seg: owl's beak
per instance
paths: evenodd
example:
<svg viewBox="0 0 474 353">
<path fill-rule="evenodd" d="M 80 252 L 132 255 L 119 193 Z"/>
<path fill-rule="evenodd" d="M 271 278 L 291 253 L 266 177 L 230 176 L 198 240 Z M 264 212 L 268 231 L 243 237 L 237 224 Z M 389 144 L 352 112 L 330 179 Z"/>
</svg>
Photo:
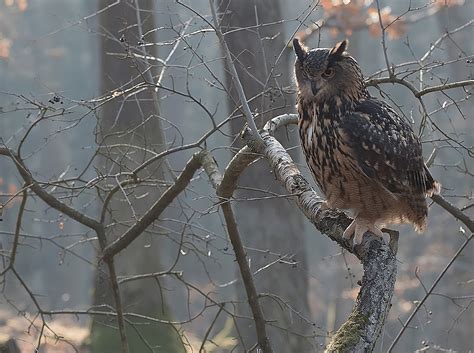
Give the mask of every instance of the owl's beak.
<svg viewBox="0 0 474 353">
<path fill-rule="evenodd" d="M 316 82 L 317 81 L 312 80 L 311 83 L 311 89 L 314 96 L 316 96 L 317 92 L 318 92 L 319 88 Z"/>
</svg>

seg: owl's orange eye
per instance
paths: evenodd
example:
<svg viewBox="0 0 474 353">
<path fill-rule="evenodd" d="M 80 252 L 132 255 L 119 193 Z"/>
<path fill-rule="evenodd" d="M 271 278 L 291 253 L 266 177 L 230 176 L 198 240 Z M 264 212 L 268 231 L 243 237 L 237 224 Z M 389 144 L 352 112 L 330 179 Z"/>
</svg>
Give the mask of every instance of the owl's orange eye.
<svg viewBox="0 0 474 353">
<path fill-rule="evenodd" d="M 322 77 L 328 79 L 326 78 L 330 78 L 334 75 L 334 71 L 335 72 L 333 68 L 328 68 L 322 73 Z"/>
</svg>

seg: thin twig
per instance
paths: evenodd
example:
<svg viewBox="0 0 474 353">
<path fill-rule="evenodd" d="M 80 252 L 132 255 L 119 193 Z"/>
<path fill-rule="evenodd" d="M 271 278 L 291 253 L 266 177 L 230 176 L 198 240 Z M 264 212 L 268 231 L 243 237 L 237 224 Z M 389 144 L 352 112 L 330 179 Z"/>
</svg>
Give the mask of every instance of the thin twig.
<svg viewBox="0 0 474 353">
<path fill-rule="evenodd" d="M 422 300 L 418 303 L 416 307 L 407 320 L 404 324 L 402 328 L 398 333 L 394 340 L 388 349 L 387 353 L 390 353 L 396 345 L 397 343 L 416 314 L 431 294 L 434 289 L 443 277 L 450 267 L 473 238 L 474 233 L 471 234 L 465 241 L 451 259 L 445 267 L 438 276 L 430 288 L 426 293 Z"/>
<path fill-rule="evenodd" d="M 219 25 L 214 4 L 214 0 L 209 0 L 214 26 L 214 28 L 224 52 L 228 67 L 233 80 L 234 85 L 239 97 L 240 102 L 242 106 L 246 119 L 247 123 L 250 128 L 255 139 L 261 143 L 264 143 L 255 124 L 254 119 L 252 114 L 244 91 L 236 70 L 231 54 Z"/>
<path fill-rule="evenodd" d="M 103 254 L 104 259 L 111 258 L 124 249 L 139 236 L 140 236 L 145 229 L 152 224 L 178 195 L 186 188 L 194 174 L 200 167 L 201 165 L 197 154 L 196 153 L 187 163 L 184 170 L 179 176 L 174 184 L 167 189 L 162 195 L 144 215 L 120 237 L 104 249 Z"/>
<path fill-rule="evenodd" d="M 219 309 L 210 325 L 207 330 L 203 338 L 203 340 L 200 347 L 198 352 L 201 353 L 205 353 L 205 345 L 206 341 L 207 341 L 212 329 L 218 318 L 224 307 L 224 304 L 222 304 L 219 308 Z"/>
<path fill-rule="evenodd" d="M 160 110 L 158 98 L 158 88 L 160 83 L 166 67 L 166 63 L 174 53 L 175 48 L 180 44 L 178 40 L 175 47 L 172 51 L 168 56 L 166 60 L 163 68 L 161 72 L 158 84 L 155 85 L 150 65 L 147 58 L 148 56 L 145 46 L 140 46 L 140 49 L 144 57 L 143 61 L 144 60 L 146 67 L 144 74 L 146 75 L 147 81 L 156 86 L 152 94 L 152 98 L 155 112 L 156 116 L 160 116 Z M 167 144 L 166 140 L 166 136 L 164 133 L 163 124 L 161 119 L 156 119 L 157 128 L 155 130 L 159 143 L 159 150 L 162 151 L 166 150 Z M 140 12 L 139 1 L 135 0 L 135 7 L 137 23 L 138 32 L 140 40 L 144 39 L 143 38 L 143 34 L 142 23 Z M 176 176 L 175 176 L 168 159 L 164 159 L 164 163 L 169 174 L 176 180 Z M 186 30 L 187 26 L 183 29 Z"/>
<path fill-rule="evenodd" d="M 92 229 L 96 230 L 101 227 L 101 223 L 81 212 L 60 201 L 41 187 L 36 180 L 34 180 L 31 173 L 21 159 L 11 150 L 5 147 L 0 147 L 0 155 L 8 156 L 15 164 L 19 173 L 24 181 L 35 194 L 47 204 L 57 210 L 62 212 L 76 221 Z"/>
<path fill-rule="evenodd" d="M 434 92 L 441 91 L 454 88 L 463 87 L 474 85 L 474 80 L 463 80 L 465 81 L 460 81 L 451 83 L 447 83 L 435 86 L 428 87 L 418 92 L 418 93 L 414 95 L 418 98 L 426 94 Z"/>
<path fill-rule="evenodd" d="M 378 15 L 379 23 L 381 30 L 382 44 L 384 56 L 387 68 L 387 72 L 391 78 L 394 74 L 393 69 L 390 64 L 389 61 L 387 51 L 385 36 L 385 32 L 386 28 L 383 24 L 380 7 L 379 1 L 377 0 L 376 0 L 377 10 Z"/>
<path fill-rule="evenodd" d="M 121 346 L 123 353 L 130 353 L 127 336 L 126 335 L 125 322 L 122 303 L 119 286 L 118 285 L 117 276 L 114 263 L 114 259 L 111 258 L 106 260 L 108 267 L 111 282 L 115 305 L 115 309 L 117 314 L 117 320 L 118 324 L 121 343 Z"/>
<path fill-rule="evenodd" d="M 27 199 L 27 185 L 25 185 L 22 192 L 22 199 L 18 213 L 15 229 L 14 238 L 12 248 L 10 254 L 8 266 L 5 267 L 0 273 L 1 278 L 7 271 L 13 267 L 16 257 L 20 234 L 21 226 Z"/>
</svg>

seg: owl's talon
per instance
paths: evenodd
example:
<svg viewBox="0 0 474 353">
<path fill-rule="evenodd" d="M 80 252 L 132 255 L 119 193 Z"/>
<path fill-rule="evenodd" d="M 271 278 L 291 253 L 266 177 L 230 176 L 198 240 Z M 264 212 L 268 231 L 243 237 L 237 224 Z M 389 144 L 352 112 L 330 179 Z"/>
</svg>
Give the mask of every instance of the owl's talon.
<svg viewBox="0 0 474 353">
<path fill-rule="evenodd" d="M 389 242 L 389 246 L 392 250 L 395 255 L 397 254 L 398 248 L 399 232 L 396 230 L 394 230 L 386 228 L 382 228 L 381 230 L 384 234 L 385 233 L 389 234 L 390 238 Z"/>
<path fill-rule="evenodd" d="M 320 209 L 322 211 L 330 209 L 329 205 L 328 205 L 327 201 L 323 201 L 321 204 Z"/>
<path fill-rule="evenodd" d="M 343 233 L 343 239 L 346 240 L 350 239 L 353 234 L 354 234 L 356 227 L 356 220 L 353 220 L 349 226 L 347 227 Z"/>
<path fill-rule="evenodd" d="M 383 233 L 380 229 L 376 227 L 374 223 L 366 220 L 365 219 L 355 218 L 351 224 L 347 227 L 343 234 L 343 239 L 347 240 L 351 238 L 352 234 L 354 234 L 353 243 L 354 247 L 361 244 L 363 239 L 364 234 L 368 231 L 376 235 L 376 236 L 383 237 Z"/>
</svg>

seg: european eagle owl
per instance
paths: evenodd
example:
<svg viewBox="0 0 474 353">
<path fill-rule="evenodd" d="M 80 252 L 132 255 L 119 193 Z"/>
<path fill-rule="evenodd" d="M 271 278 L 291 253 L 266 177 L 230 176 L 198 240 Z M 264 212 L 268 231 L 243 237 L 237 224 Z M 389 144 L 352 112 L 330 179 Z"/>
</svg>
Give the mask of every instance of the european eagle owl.
<svg viewBox="0 0 474 353">
<path fill-rule="evenodd" d="M 426 196 L 440 191 L 440 184 L 434 180 L 423 160 L 421 143 L 408 123 L 399 116 L 388 104 L 371 96 L 365 86 L 362 73 L 357 61 L 346 53 L 347 41 L 343 41 L 330 48 L 320 48 L 307 50 L 296 38 L 293 42 L 296 55 L 295 72 L 298 91 L 297 102 L 299 132 L 306 161 L 318 185 L 326 198 L 326 206 L 332 208 L 351 209 L 355 219 L 344 232 L 343 237 L 348 240 L 354 234 L 354 245 L 360 244 L 366 230 L 382 237 L 379 225 L 398 223 L 412 223 L 417 231 L 423 231 L 426 226 L 427 210 Z"/>
</svg>

